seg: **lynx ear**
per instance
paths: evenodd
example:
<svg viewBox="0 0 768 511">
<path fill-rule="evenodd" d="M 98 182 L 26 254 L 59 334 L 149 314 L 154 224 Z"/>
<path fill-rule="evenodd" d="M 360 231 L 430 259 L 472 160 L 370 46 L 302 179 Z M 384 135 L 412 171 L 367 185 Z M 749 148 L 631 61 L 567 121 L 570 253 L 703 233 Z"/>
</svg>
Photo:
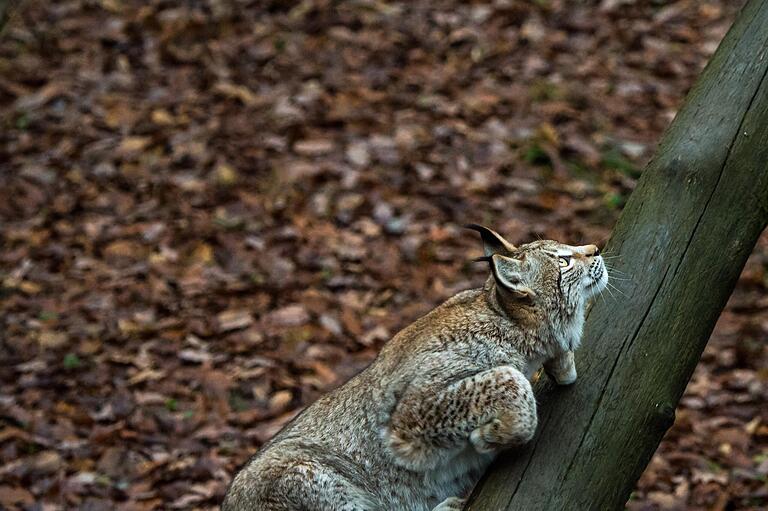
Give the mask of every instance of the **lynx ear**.
<svg viewBox="0 0 768 511">
<path fill-rule="evenodd" d="M 511 293 L 518 298 L 526 298 L 531 299 L 535 298 L 536 293 L 523 283 L 523 260 L 512 258 L 497 254 L 490 257 L 491 268 L 495 281 L 505 290 Z"/>
<path fill-rule="evenodd" d="M 511 255 L 516 249 L 516 247 L 507 241 L 500 235 L 494 231 L 486 227 L 476 224 L 468 224 L 464 227 L 480 232 L 483 243 L 485 256 L 491 256 L 495 254 L 500 254 Z"/>
</svg>

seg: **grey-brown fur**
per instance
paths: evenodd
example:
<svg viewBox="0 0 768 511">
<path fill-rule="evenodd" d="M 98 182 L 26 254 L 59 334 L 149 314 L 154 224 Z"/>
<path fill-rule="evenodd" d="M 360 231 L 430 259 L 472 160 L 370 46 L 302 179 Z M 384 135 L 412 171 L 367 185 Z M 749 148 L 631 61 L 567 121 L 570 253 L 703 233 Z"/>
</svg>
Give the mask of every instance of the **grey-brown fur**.
<svg viewBox="0 0 768 511">
<path fill-rule="evenodd" d="M 607 273 L 595 246 L 573 247 L 550 241 L 539 241 L 516 248 L 488 228 L 472 226 L 481 233 L 491 273 L 483 288 L 461 292 L 392 337 L 371 365 L 340 388 L 319 399 L 263 447 L 236 475 L 223 502 L 223 511 L 262 510 L 274 511 L 363 510 L 419 511 L 461 509 L 462 500 L 499 450 L 529 441 L 536 428 L 536 405 L 529 379 L 541 365 L 558 383 L 571 384 L 576 378 L 572 352 L 579 344 L 586 300 L 606 285 Z M 558 254 L 571 253 L 567 269 Z"/>
</svg>

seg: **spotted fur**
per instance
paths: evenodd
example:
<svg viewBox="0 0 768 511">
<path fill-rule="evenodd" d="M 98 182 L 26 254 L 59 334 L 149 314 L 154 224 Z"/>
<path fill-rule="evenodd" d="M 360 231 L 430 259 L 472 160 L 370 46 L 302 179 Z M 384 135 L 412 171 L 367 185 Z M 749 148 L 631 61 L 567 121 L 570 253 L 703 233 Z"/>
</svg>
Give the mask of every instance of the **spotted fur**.
<svg viewBox="0 0 768 511">
<path fill-rule="evenodd" d="M 559 384 L 572 384 L 576 378 L 573 351 L 579 345 L 587 300 L 607 284 L 607 272 L 595 245 L 574 247 L 547 240 L 515 247 L 489 228 L 470 226 L 482 234 L 490 276 L 482 288 L 461 292 L 394 336 L 371 365 L 340 388 L 319 399 L 265 445 L 236 475 L 223 502 L 223 511 L 313 511 L 324 510 L 355 511 L 444 511 L 461 509 L 463 499 L 499 450 L 530 441 L 537 425 L 536 404 L 529 380 L 540 366 Z"/>
</svg>

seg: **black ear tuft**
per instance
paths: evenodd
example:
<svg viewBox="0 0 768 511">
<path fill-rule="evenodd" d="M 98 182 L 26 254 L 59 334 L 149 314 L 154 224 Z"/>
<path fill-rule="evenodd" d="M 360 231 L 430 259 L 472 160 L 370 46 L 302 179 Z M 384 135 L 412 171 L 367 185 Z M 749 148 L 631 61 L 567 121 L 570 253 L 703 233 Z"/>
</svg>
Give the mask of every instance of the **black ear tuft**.
<svg viewBox="0 0 768 511">
<path fill-rule="evenodd" d="M 463 227 L 479 232 L 483 241 L 484 255 L 487 257 L 497 254 L 508 255 L 506 256 L 512 255 L 516 249 L 512 244 L 507 241 L 500 235 L 494 231 L 478 224 L 468 224 Z"/>
</svg>

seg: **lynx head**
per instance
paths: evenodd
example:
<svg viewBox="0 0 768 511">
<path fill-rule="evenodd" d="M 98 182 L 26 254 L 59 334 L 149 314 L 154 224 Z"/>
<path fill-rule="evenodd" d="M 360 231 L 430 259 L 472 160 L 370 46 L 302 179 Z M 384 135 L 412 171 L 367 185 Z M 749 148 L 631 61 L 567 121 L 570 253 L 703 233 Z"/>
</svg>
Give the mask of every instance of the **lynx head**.
<svg viewBox="0 0 768 511">
<path fill-rule="evenodd" d="M 485 256 L 479 259 L 489 262 L 491 273 L 487 286 L 490 291 L 495 291 L 500 305 L 509 312 L 513 309 L 523 307 L 544 313 L 539 315 L 563 325 L 583 311 L 587 300 L 605 288 L 609 275 L 596 245 L 572 246 L 549 240 L 541 240 L 515 247 L 496 232 L 488 228 L 474 224 L 466 226 L 481 233 Z"/>
</svg>

